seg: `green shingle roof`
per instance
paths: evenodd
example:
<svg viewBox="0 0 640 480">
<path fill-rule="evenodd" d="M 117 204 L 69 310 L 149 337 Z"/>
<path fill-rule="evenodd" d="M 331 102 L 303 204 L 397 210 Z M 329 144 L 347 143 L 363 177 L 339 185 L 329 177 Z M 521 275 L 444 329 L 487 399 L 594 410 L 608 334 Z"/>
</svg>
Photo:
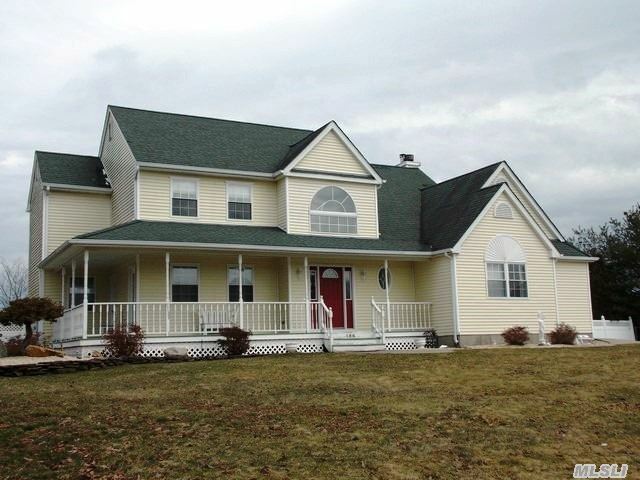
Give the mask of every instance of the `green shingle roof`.
<svg viewBox="0 0 640 480">
<path fill-rule="evenodd" d="M 421 200 L 422 215 L 421 220 L 421 228 L 423 241 L 431 246 L 434 251 L 453 247 L 458 242 L 500 187 L 500 184 L 485 188 L 481 188 L 500 164 L 496 163 L 477 170 L 423 189 Z"/>
<path fill-rule="evenodd" d="M 60 153 L 36 151 L 35 153 L 42 183 L 58 184 L 104 188 L 110 188 L 103 171 L 103 167 L 98 157 Z"/>
<path fill-rule="evenodd" d="M 565 256 L 569 256 L 588 257 L 588 255 L 583 252 L 576 247 L 572 244 L 568 242 L 559 240 L 552 240 L 552 243 L 561 255 Z"/>
<path fill-rule="evenodd" d="M 218 119 L 143 110 L 114 106 L 109 106 L 137 161 L 144 162 L 205 168 L 213 168 L 270 173 L 276 172 L 293 147 L 314 132 L 310 130 L 298 129 Z"/>
<path fill-rule="evenodd" d="M 426 251 L 425 246 L 417 242 L 398 240 L 367 239 L 288 234 L 276 227 L 262 227 L 173 222 L 147 221 L 138 220 L 129 223 L 76 237 L 80 239 L 150 242 L 221 244 L 230 245 L 241 245 L 308 248 L 362 250 L 397 251 Z"/>
</svg>

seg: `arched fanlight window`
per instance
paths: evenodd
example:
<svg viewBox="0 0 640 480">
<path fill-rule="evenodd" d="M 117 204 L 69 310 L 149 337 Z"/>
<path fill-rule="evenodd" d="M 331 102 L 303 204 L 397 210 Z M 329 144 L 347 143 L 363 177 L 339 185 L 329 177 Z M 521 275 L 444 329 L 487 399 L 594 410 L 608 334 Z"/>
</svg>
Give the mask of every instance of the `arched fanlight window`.
<svg viewBox="0 0 640 480">
<path fill-rule="evenodd" d="M 489 297 L 517 298 L 528 297 L 528 288 L 526 272 L 526 257 L 524 252 L 519 243 L 514 239 L 508 236 L 500 235 L 491 240 L 485 252 L 485 256 L 487 277 L 487 289 Z"/>
<path fill-rule="evenodd" d="M 311 231 L 316 232 L 329 233 L 352 234 L 357 233 L 357 217 L 355 205 L 352 199 L 347 192 L 338 187 L 331 186 L 323 188 L 316 193 L 311 202 L 310 209 L 310 219 Z"/>
<path fill-rule="evenodd" d="M 322 278 L 325 279 L 337 279 L 339 278 L 339 274 L 336 270 L 331 268 L 326 268 L 322 274 Z"/>
</svg>

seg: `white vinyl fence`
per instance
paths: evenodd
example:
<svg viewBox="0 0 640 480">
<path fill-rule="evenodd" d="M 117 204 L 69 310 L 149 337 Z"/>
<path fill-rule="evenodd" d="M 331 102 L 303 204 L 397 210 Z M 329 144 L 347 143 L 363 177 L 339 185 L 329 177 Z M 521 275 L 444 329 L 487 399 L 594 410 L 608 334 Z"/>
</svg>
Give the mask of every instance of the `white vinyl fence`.
<svg viewBox="0 0 640 480">
<path fill-rule="evenodd" d="M 635 337 L 632 320 L 630 316 L 628 320 L 607 320 L 603 315 L 600 320 L 593 320 L 593 329 L 592 334 L 594 339 L 609 339 L 634 341 Z"/>
<path fill-rule="evenodd" d="M 18 336 L 22 336 L 25 334 L 25 330 L 24 326 L 8 325 L 9 326 L 0 325 L 0 341 L 6 341 L 11 338 Z"/>
</svg>

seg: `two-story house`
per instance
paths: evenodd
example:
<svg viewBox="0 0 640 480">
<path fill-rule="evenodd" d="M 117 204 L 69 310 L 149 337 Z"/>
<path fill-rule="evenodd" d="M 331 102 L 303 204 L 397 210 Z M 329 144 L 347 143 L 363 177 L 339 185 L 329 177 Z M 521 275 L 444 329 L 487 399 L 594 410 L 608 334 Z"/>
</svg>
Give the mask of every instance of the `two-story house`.
<svg viewBox="0 0 640 480">
<path fill-rule="evenodd" d="M 295 344 L 300 352 L 348 349 L 414 349 L 414 341 L 429 327 L 435 328 L 442 341 L 464 345 L 499 342 L 502 330 L 518 323 L 537 333 L 539 314 L 544 315 L 548 331 L 563 321 L 586 333 L 592 331 L 588 258 L 565 239 L 505 161 L 438 183 L 429 178 L 409 154 L 396 166 L 370 164 L 334 120 L 314 131 L 109 106 L 107 112 L 97 157 L 36 151 L 29 197 L 30 227 L 30 294 L 51 297 L 65 304 L 65 315 L 45 333 L 83 356 L 99 347 L 102 334 L 115 325 L 139 323 L 147 337 L 146 354 L 157 355 L 168 345 L 187 345 L 192 355 L 211 355 L 220 351 L 215 341 L 219 327 L 234 324 L 251 331 L 254 352 L 284 352 L 286 344 Z"/>
</svg>

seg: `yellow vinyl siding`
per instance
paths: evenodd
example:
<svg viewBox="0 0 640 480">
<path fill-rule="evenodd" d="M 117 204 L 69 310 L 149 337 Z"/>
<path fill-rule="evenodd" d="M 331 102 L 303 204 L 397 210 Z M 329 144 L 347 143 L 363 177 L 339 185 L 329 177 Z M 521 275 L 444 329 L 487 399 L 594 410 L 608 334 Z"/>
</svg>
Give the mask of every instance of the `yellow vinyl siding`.
<svg viewBox="0 0 640 480">
<path fill-rule="evenodd" d="M 66 241 L 78 235 L 102 229 L 111 226 L 111 199 L 110 195 L 94 193 L 52 191 L 48 194 L 47 251 L 49 254 Z"/>
<path fill-rule="evenodd" d="M 100 159 L 107 173 L 113 189 L 112 200 L 112 223 L 116 225 L 128 222 L 135 218 L 135 178 L 137 170 L 137 163 L 114 117 L 109 113 L 107 117 L 107 127 Z M 111 141 L 109 137 L 109 124 L 111 128 Z"/>
<path fill-rule="evenodd" d="M 34 176 L 30 202 L 31 207 L 29 221 L 29 247 L 28 270 L 28 296 L 36 296 L 39 294 L 40 272 L 38 265 L 42 258 L 43 216 L 43 196 L 44 194 L 38 173 L 36 169 Z"/>
<path fill-rule="evenodd" d="M 227 220 L 227 198 L 226 194 L 227 182 L 234 183 L 230 180 L 218 177 L 177 175 L 169 173 L 141 170 L 139 174 L 139 198 L 140 206 L 139 218 L 145 220 L 167 220 L 221 224 L 235 224 L 261 226 L 278 226 L 278 216 L 276 186 L 275 182 L 265 181 L 255 181 L 241 182 L 252 184 L 252 220 Z M 192 178 L 198 180 L 198 217 L 188 217 L 172 216 L 171 201 L 171 178 Z"/>
<path fill-rule="evenodd" d="M 528 327 L 531 333 L 537 331 L 537 312 L 543 312 L 547 320 L 546 324 L 548 330 L 552 329 L 556 316 L 553 266 L 549 251 L 530 225 L 504 193 L 496 200 L 508 202 L 513 209 L 513 219 L 495 218 L 492 213 L 494 203 L 463 244 L 457 260 L 457 280 L 459 307 L 459 321 L 461 334 L 496 334 L 513 325 L 523 325 Z M 529 297 L 513 299 L 488 297 L 486 280 L 485 251 L 490 241 L 497 235 L 509 235 L 517 241 L 525 252 Z"/>
<path fill-rule="evenodd" d="M 277 223 L 278 227 L 287 232 L 287 211 L 286 190 L 287 178 L 278 181 L 276 185 L 277 209 Z"/>
<path fill-rule="evenodd" d="M 452 335 L 453 331 L 453 306 L 451 272 L 451 260 L 443 256 L 439 256 L 427 261 L 415 263 L 415 279 L 416 301 L 420 302 L 424 301 L 432 303 L 431 317 L 432 325 L 436 330 L 439 335 Z"/>
<path fill-rule="evenodd" d="M 229 265 L 237 265 L 238 257 L 218 254 L 187 254 L 178 253 L 170 255 L 170 265 L 193 265 L 199 267 L 199 302 L 228 302 L 227 269 Z M 141 255 L 140 276 L 140 297 L 142 302 L 164 302 L 166 293 L 165 254 Z M 277 259 L 257 257 L 243 257 L 243 264 L 254 268 L 254 302 L 279 302 L 279 271 Z"/>
<path fill-rule="evenodd" d="M 294 169 L 319 171 L 329 173 L 365 175 L 369 174 L 359 161 L 351 152 L 335 132 L 331 131 L 310 151 L 295 165 Z"/>
<path fill-rule="evenodd" d="M 378 224 L 376 202 L 376 185 L 334 181 L 325 181 L 310 179 L 289 177 L 288 182 L 289 234 L 318 234 L 310 230 L 310 217 L 309 210 L 312 198 L 321 188 L 328 186 L 335 186 L 343 189 L 351 196 L 355 204 L 357 213 L 357 234 L 349 236 L 378 238 Z"/>
<path fill-rule="evenodd" d="M 574 327 L 581 333 L 588 333 L 592 331 L 592 316 L 589 287 L 589 265 L 585 262 L 577 262 L 557 261 L 556 268 L 559 314 L 559 321 L 570 325 Z"/>
<path fill-rule="evenodd" d="M 493 184 L 504 182 L 508 184 L 510 188 L 532 217 L 549 238 L 556 239 L 557 235 L 547 226 L 545 221 L 537 211 L 535 207 L 527 198 L 524 191 L 520 189 L 518 185 L 514 181 L 510 181 L 506 176 L 498 175 L 493 183 Z"/>
</svg>

